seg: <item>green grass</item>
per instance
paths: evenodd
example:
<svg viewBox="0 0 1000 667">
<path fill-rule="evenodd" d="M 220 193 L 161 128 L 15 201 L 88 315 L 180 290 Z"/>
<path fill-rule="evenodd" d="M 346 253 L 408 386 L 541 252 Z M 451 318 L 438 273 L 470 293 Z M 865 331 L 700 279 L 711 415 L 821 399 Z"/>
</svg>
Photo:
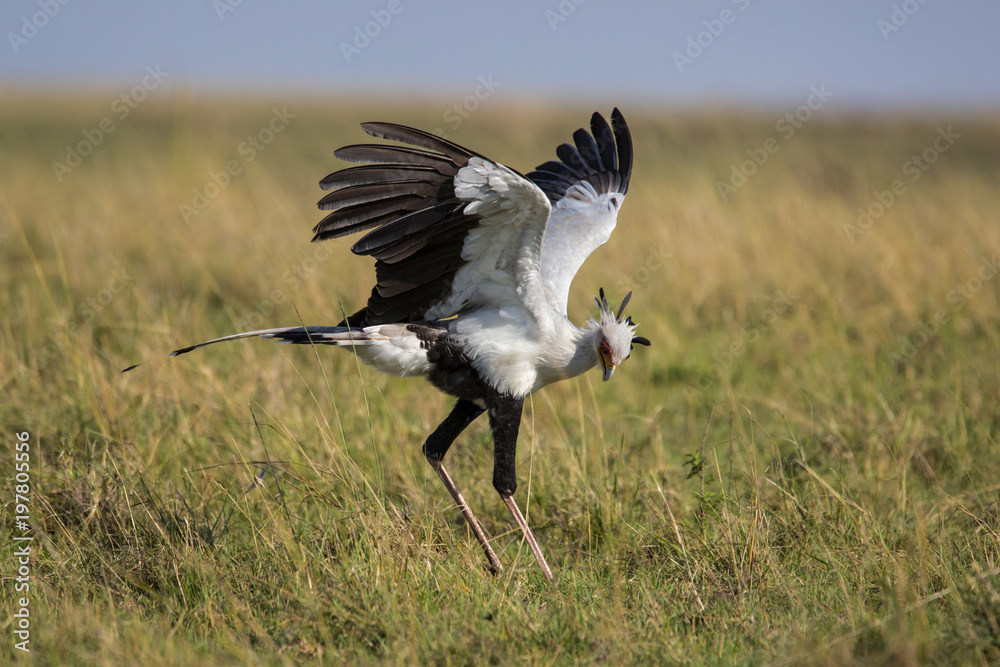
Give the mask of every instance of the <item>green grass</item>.
<svg viewBox="0 0 1000 667">
<path fill-rule="evenodd" d="M 715 184 L 775 132 L 775 114 L 688 114 L 625 108 L 637 146 L 633 184 L 612 241 L 597 252 L 575 281 L 569 312 L 577 322 L 592 314 L 592 297 L 603 284 L 614 301 L 635 289 L 630 311 L 654 347 L 639 349 L 607 385 L 595 373 L 539 392 L 526 409 L 519 441 L 519 498 L 557 576 L 547 584 L 491 486 L 491 442 L 484 422 L 473 425 L 452 449 L 448 464 L 508 568 L 498 580 L 486 573 L 481 551 L 420 452 L 420 444 L 450 407 L 428 384 L 378 376 L 343 352 L 242 341 L 168 360 L 168 350 L 250 326 L 332 323 L 362 304 L 373 279 L 369 260 L 350 255 L 349 241 L 309 245 L 320 178 L 339 167 L 332 149 L 362 139 L 357 122 L 382 119 L 440 128 L 444 106 L 290 100 L 201 101 L 178 94 L 168 102 L 146 101 L 60 183 L 50 165 L 109 113 L 110 99 L 14 97 L 0 108 L 0 422 L 8 453 L 21 430 L 32 434 L 31 656 L 4 642 L 2 653 L 46 664 L 268 664 L 374 662 L 449 664 L 995 664 L 1000 661 L 1000 361 L 1000 279 L 976 280 L 982 259 L 1000 252 L 1000 123 L 986 118 L 818 116 L 799 130 L 725 202 Z M 490 104 L 448 136 L 523 172 L 549 158 L 591 110 Z M 3 455 L 2 616 L 9 637 L 13 630 L 13 455 Z M 296 117 L 253 162 L 245 162 L 238 145 L 285 105 Z M 180 210 L 231 159 L 243 168 L 204 210 L 185 223 Z M 907 190 L 853 242 L 844 230 L 897 178 Z M 914 182 L 903 167 L 950 124 L 960 137 Z"/>
</svg>

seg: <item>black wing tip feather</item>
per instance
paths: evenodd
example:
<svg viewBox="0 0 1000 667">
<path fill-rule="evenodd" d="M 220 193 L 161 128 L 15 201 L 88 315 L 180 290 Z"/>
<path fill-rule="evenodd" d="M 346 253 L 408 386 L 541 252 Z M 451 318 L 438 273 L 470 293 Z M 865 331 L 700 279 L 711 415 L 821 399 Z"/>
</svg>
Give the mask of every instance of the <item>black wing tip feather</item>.
<svg viewBox="0 0 1000 667">
<path fill-rule="evenodd" d="M 379 144 L 356 144 L 343 147 L 333 152 L 339 159 L 364 165 L 334 172 L 320 181 L 320 188 L 334 191 L 319 201 L 319 208 L 332 211 L 313 228 L 313 242 L 344 236 L 373 228 L 377 232 L 412 214 L 437 209 L 443 198 L 447 199 L 447 186 L 461 167 L 478 154 L 435 134 L 400 124 L 373 121 L 360 124 L 362 128 L 370 136 L 407 145 Z M 374 254 L 362 250 L 367 243 L 363 240 L 351 250 L 357 254 Z M 455 200 L 450 208 L 460 205 Z"/>
<path fill-rule="evenodd" d="M 612 131 L 616 140 L 619 173 L 621 173 L 623 178 L 622 189 L 623 194 L 627 193 L 633 162 L 633 145 L 630 131 L 627 123 L 618 107 L 612 110 L 611 119 Z"/>
<path fill-rule="evenodd" d="M 433 133 L 400 124 L 385 122 L 366 122 L 361 124 L 362 129 L 372 137 L 401 142 L 438 152 L 452 159 L 465 160 L 478 154 L 466 148 Z"/>
<path fill-rule="evenodd" d="M 454 196 L 454 176 L 473 158 L 483 156 L 433 133 L 400 124 L 384 122 L 364 122 L 360 126 L 368 136 L 396 143 L 351 145 L 335 150 L 335 156 L 344 161 L 362 164 L 335 172 L 319 182 L 322 189 L 334 191 L 320 200 L 320 208 L 330 211 L 313 229 L 313 242 L 368 231 L 351 249 L 354 254 L 373 256 L 376 260 L 376 285 L 362 316 L 356 322 L 360 326 L 421 319 L 426 311 L 445 296 L 455 273 L 461 265 L 462 241 L 470 229 L 476 226 L 478 218 L 460 214 L 465 204 Z"/>
<path fill-rule="evenodd" d="M 580 180 L 587 180 L 600 192 L 612 192 L 627 193 L 632 167 L 632 141 L 628 126 L 620 109 L 616 107 L 612 110 L 610 123 L 598 112 L 593 112 L 590 121 L 590 132 L 583 128 L 578 129 L 573 135 L 575 145 L 563 144 L 557 148 L 558 161 L 551 161 L 544 163 L 528 174 L 528 178 L 541 188 L 553 203 L 563 198 L 570 187 Z"/>
</svg>

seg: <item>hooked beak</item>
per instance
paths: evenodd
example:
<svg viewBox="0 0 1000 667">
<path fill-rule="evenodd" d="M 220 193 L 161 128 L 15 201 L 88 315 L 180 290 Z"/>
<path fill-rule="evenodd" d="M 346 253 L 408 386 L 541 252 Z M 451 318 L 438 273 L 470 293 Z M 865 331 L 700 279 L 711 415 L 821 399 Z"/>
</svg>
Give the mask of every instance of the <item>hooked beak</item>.
<svg viewBox="0 0 1000 667">
<path fill-rule="evenodd" d="M 605 359 L 604 354 L 599 355 L 602 368 L 603 377 L 603 381 L 608 381 L 612 376 L 616 368 L 616 366 Z"/>
</svg>

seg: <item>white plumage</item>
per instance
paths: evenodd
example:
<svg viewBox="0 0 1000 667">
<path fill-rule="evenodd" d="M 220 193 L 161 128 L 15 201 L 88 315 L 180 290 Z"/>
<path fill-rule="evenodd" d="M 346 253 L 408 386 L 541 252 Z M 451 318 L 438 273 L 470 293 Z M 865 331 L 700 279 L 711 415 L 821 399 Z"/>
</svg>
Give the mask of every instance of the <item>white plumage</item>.
<svg viewBox="0 0 1000 667">
<path fill-rule="evenodd" d="M 570 193 L 556 204 L 549 219 L 542 248 L 541 267 L 546 298 L 551 307 L 564 316 L 567 312 L 567 305 L 570 286 L 576 274 L 589 255 L 608 240 L 616 225 L 618 211 L 624 199 L 624 195 L 618 192 L 598 194 L 590 183 L 585 182 L 570 187 Z"/>
</svg>

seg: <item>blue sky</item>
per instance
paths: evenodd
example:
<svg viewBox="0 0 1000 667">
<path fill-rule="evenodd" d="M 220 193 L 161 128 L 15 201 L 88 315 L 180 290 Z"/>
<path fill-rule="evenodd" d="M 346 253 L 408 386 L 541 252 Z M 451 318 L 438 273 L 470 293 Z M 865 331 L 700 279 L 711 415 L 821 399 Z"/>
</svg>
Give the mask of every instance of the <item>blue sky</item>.
<svg viewBox="0 0 1000 667">
<path fill-rule="evenodd" d="M 1000 106 L 1000 2 L 989 0 L 869 0 L 811 1 L 717 0 L 697 2 L 574 0 L 436 2 L 432 0 L 367 0 L 351 2 L 236 0 L 123 1 L 113 0 L 4 0 L 0 13 L 0 88 L 28 85 L 45 89 L 100 87 L 115 88 L 140 83 L 147 66 L 169 72 L 168 83 L 200 92 L 252 90 L 259 94 L 296 91 L 329 96 L 369 92 L 429 97 L 473 91 L 482 76 L 502 84 L 505 96 L 558 101 L 562 99 L 620 104 L 639 102 L 689 106 L 720 101 L 734 106 L 783 106 L 803 100 L 812 86 L 827 86 L 837 107 L 866 109 L 975 108 Z"/>
</svg>

